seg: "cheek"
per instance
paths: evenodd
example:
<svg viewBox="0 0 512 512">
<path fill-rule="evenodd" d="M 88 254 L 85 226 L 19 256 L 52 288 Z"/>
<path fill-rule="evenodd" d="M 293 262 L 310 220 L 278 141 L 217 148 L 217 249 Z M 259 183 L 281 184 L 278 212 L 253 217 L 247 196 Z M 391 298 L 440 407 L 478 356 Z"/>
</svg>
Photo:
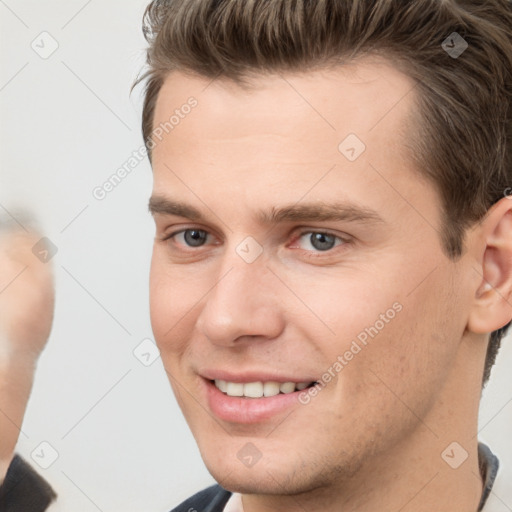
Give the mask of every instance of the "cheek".
<svg viewBox="0 0 512 512">
<path fill-rule="evenodd" d="M 401 310 L 379 331 L 374 330 L 375 336 L 369 337 L 366 345 L 347 367 L 342 379 L 345 390 L 351 392 L 354 399 L 373 403 L 376 409 L 392 411 L 397 414 L 405 402 L 419 417 L 426 414 L 448 377 L 457 355 L 457 349 L 463 327 L 462 317 L 446 290 L 443 279 L 425 285 L 413 293 L 400 298 Z M 360 383 L 371 383 L 373 391 L 369 392 L 370 387 Z M 375 322 L 374 327 L 382 326 Z"/>
<path fill-rule="evenodd" d="M 163 354 L 174 351 L 180 351 L 185 341 L 184 333 L 190 332 L 190 324 L 193 313 L 193 307 L 198 298 L 196 293 L 192 293 L 193 287 L 187 278 L 177 273 L 172 273 L 160 254 L 155 248 L 151 264 L 150 279 L 150 313 L 151 323 L 156 343 Z"/>
<path fill-rule="evenodd" d="M 371 344 L 372 340 L 382 338 L 391 327 L 399 321 L 403 311 L 400 290 L 393 286 L 358 274 L 354 272 L 349 275 L 335 276 L 331 278 L 308 283 L 301 288 L 296 286 L 296 292 L 313 313 L 302 314 L 302 321 L 298 315 L 298 325 L 308 326 L 307 339 L 314 340 L 323 347 L 322 351 L 332 359 L 352 348 L 354 353 L 358 352 L 358 344 L 362 350 Z"/>
<path fill-rule="evenodd" d="M 322 348 L 324 371 L 336 375 L 331 389 L 338 388 L 337 393 L 347 394 L 341 400 L 346 401 L 349 395 L 354 399 L 365 394 L 365 387 L 362 382 L 371 382 L 384 389 L 388 385 L 396 394 L 424 396 L 440 386 L 450 370 L 464 326 L 464 318 L 457 306 L 458 302 L 447 285 L 449 277 L 438 270 L 439 275 L 432 275 L 429 280 L 411 292 L 414 287 L 411 283 L 421 282 L 424 277 L 418 270 L 411 279 L 400 278 L 402 274 L 395 271 L 393 277 L 388 271 L 386 280 L 376 278 L 375 272 L 372 279 L 356 273 L 343 280 L 338 280 L 336 287 L 333 283 L 315 286 L 315 295 L 310 295 L 311 309 L 319 312 L 319 317 L 328 328 L 316 329 L 320 322 L 311 323 L 307 336 Z"/>
<path fill-rule="evenodd" d="M 162 266 L 158 260 L 157 250 L 155 247 L 152 257 L 150 272 L 149 288 L 150 294 L 150 318 L 153 331 L 158 345 L 166 330 L 170 327 L 167 315 L 167 287 L 162 270 Z"/>
</svg>

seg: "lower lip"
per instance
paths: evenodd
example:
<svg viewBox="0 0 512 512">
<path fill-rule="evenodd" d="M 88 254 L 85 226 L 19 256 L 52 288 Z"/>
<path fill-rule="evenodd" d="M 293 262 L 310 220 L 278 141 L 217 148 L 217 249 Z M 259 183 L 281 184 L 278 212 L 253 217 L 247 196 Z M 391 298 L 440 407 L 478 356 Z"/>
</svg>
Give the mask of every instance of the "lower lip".
<svg viewBox="0 0 512 512">
<path fill-rule="evenodd" d="M 211 381 L 203 379 L 206 385 L 207 400 L 210 408 L 214 415 L 224 421 L 243 424 L 247 424 L 260 422 L 268 420 L 287 409 L 294 406 L 300 405 L 298 397 L 302 391 L 296 391 L 292 393 L 284 394 L 280 394 L 270 397 L 254 398 L 232 397 L 221 392 Z"/>
</svg>

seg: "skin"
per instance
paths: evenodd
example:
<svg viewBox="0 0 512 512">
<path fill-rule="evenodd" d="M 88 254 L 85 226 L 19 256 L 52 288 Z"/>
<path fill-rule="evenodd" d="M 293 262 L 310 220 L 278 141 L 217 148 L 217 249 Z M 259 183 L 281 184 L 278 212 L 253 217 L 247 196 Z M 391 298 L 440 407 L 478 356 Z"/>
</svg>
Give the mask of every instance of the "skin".
<svg viewBox="0 0 512 512">
<path fill-rule="evenodd" d="M 322 510 L 327 511 L 476 511 L 482 489 L 477 463 L 477 416 L 488 333 L 508 322 L 512 316 L 509 304 L 512 269 L 512 203 L 505 198 L 494 206 L 482 222 L 468 230 L 464 255 L 455 262 L 446 256 L 441 243 L 441 205 L 434 186 L 421 178 L 406 147 L 409 123 L 414 123 L 415 97 L 412 81 L 384 60 L 368 59 L 326 71 L 258 77 L 248 90 L 220 78 L 214 81 L 177 72 L 169 74 L 157 99 L 155 128 L 193 95 L 199 105 L 157 144 L 153 151 L 154 197 L 171 198 L 193 206 L 206 216 L 199 221 L 154 210 L 156 233 L 151 270 L 151 322 L 171 385 L 209 471 L 226 489 L 242 493 L 245 512 Z M 307 405 L 295 405 L 265 421 L 247 425 L 218 419 L 208 407 L 200 374 L 205 367 L 237 372 L 256 370 L 320 378 L 365 328 L 374 324 L 396 302 L 403 308 Z M 344 202 L 379 214 L 381 222 L 301 220 L 267 224 L 258 223 L 255 212 L 289 204 Z M 352 163 L 338 151 L 338 145 L 351 132 L 366 144 L 366 150 Z M 242 260 L 235 248 L 248 236 L 254 237 L 264 251 L 252 264 Z M 440 455 L 455 440 L 469 455 L 459 469 L 452 469 Z M 327 232 L 342 237 L 332 249 L 322 252 L 312 245 L 309 233 Z M 173 232 L 196 228 L 209 233 L 203 246 L 191 247 L 181 233 L 165 240 Z M 263 454 L 253 467 L 243 465 L 236 454 L 249 441 Z"/>
<path fill-rule="evenodd" d="M 0 433 L 0 482 L 4 479 L 8 467 L 11 461 L 19 434 L 30 393 L 39 356 L 45 346 L 51 330 L 54 306 L 54 290 L 52 270 L 50 263 L 44 263 L 34 256 L 31 250 L 41 237 L 38 233 L 32 230 L 25 231 L 17 227 L 2 227 L 0 234 Z"/>
</svg>

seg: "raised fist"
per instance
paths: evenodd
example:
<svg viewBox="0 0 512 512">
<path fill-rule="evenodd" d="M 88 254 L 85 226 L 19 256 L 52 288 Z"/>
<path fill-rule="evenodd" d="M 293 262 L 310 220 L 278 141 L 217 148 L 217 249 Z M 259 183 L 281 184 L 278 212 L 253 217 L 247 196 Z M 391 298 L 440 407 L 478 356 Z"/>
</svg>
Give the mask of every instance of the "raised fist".
<svg viewBox="0 0 512 512">
<path fill-rule="evenodd" d="M 13 455 L 31 390 L 38 358 L 46 343 L 51 330 L 54 306 L 54 289 L 51 265 L 40 235 L 34 230 L 28 228 L 28 221 L 25 229 L 11 221 L 7 222 L 0 219 L 0 433 L 0 483 L 4 477 Z"/>
<path fill-rule="evenodd" d="M 50 333 L 53 318 L 54 302 L 54 290 L 51 264 L 45 261 L 42 243 L 33 251 L 34 247 L 42 237 L 33 231 L 26 232 L 21 228 L 4 229 L 0 228 L 0 360 L 8 360 L 12 357 L 31 357 L 35 361 L 44 347 Z"/>
</svg>

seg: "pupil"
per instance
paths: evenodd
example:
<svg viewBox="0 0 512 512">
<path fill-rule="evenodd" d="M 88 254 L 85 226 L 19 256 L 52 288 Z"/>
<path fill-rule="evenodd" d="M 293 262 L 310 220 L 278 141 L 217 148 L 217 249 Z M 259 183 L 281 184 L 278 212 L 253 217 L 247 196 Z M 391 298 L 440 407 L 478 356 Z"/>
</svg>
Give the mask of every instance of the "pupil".
<svg viewBox="0 0 512 512">
<path fill-rule="evenodd" d="M 186 230 L 184 237 L 187 244 L 191 246 L 198 246 L 202 245 L 202 244 L 206 238 L 206 234 L 204 231 L 198 230 Z"/>
<path fill-rule="evenodd" d="M 313 233 L 310 238 L 312 245 L 318 250 L 324 251 L 330 249 L 334 246 L 335 238 L 334 236 L 323 233 Z"/>
</svg>

